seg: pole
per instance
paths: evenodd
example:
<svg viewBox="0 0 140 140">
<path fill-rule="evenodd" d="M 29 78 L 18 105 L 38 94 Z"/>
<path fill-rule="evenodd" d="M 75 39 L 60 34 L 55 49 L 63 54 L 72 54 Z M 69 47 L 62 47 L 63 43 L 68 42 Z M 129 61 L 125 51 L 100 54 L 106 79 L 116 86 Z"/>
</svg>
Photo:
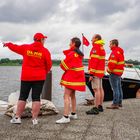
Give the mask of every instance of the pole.
<svg viewBox="0 0 140 140">
<path fill-rule="evenodd" d="M 84 34 L 82 32 L 82 51 L 84 55 L 84 50 L 83 39 Z"/>
<path fill-rule="evenodd" d="M 51 71 L 47 74 L 46 78 L 42 91 L 42 99 L 50 100 L 51 102 L 52 98 L 52 71 Z"/>
</svg>

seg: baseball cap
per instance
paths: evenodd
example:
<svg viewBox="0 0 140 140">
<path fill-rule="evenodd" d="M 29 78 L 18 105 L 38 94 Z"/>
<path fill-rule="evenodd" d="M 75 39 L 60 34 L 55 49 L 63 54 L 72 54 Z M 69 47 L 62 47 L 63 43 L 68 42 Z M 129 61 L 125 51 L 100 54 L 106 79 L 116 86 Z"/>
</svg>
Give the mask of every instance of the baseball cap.
<svg viewBox="0 0 140 140">
<path fill-rule="evenodd" d="M 42 39 L 47 38 L 47 36 L 45 36 L 41 33 L 36 33 L 33 38 L 34 38 L 34 40 L 38 41 Z"/>
</svg>

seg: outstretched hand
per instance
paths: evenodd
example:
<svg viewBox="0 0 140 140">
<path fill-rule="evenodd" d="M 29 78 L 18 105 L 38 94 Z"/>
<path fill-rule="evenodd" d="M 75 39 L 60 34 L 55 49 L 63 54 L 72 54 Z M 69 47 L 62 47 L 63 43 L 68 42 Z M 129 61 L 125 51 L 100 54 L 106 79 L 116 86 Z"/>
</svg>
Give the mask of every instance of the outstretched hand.
<svg viewBox="0 0 140 140">
<path fill-rule="evenodd" d="M 13 43 L 7 42 L 9 43 L 3 43 L 3 47 L 7 47 L 11 45 Z"/>
<path fill-rule="evenodd" d="M 3 44 L 2 42 L 3 46 L 3 47 L 7 47 L 4 42 Z"/>
<path fill-rule="evenodd" d="M 125 66 L 128 67 L 134 67 L 134 65 L 132 64 L 126 63 Z"/>
<path fill-rule="evenodd" d="M 4 48 L 4 44 L 1 40 L 0 42 L 0 47 L 3 46 Z"/>
</svg>

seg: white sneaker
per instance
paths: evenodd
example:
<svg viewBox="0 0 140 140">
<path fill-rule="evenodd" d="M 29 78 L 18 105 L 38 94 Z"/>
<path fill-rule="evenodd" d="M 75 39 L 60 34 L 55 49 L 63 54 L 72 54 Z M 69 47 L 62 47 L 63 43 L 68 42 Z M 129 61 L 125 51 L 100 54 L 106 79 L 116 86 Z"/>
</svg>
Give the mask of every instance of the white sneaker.
<svg viewBox="0 0 140 140">
<path fill-rule="evenodd" d="M 70 114 L 69 117 L 71 119 L 78 119 L 77 114 L 74 115 Z"/>
<path fill-rule="evenodd" d="M 67 118 L 63 116 L 62 118 L 56 121 L 57 124 L 68 123 L 70 122 L 70 118 Z"/>
<path fill-rule="evenodd" d="M 13 117 L 10 121 L 10 123 L 15 124 L 21 124 L 21 118 L 19 118 Z"/>
<path fill-rule="evenodd" d="M 37 125 L 38 124 L 38 120 L 36 119 L 32 119 L 32 121 L 33 125 Z"/>
</svg>

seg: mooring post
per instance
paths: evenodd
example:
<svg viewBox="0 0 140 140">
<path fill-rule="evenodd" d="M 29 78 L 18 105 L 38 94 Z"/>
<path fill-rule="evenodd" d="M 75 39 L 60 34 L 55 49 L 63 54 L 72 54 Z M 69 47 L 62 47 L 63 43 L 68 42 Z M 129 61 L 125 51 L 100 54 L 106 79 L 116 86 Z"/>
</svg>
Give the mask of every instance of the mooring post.
<svg viewBox="0 0 140 140">
<path fill-rule="evenodd" d="M 46 79 L 42 90 L 42 99 L 50 100 L 51 102 L 52 98 L 52 71 L 51 71 L 46 75 Z"/>
</svg>

